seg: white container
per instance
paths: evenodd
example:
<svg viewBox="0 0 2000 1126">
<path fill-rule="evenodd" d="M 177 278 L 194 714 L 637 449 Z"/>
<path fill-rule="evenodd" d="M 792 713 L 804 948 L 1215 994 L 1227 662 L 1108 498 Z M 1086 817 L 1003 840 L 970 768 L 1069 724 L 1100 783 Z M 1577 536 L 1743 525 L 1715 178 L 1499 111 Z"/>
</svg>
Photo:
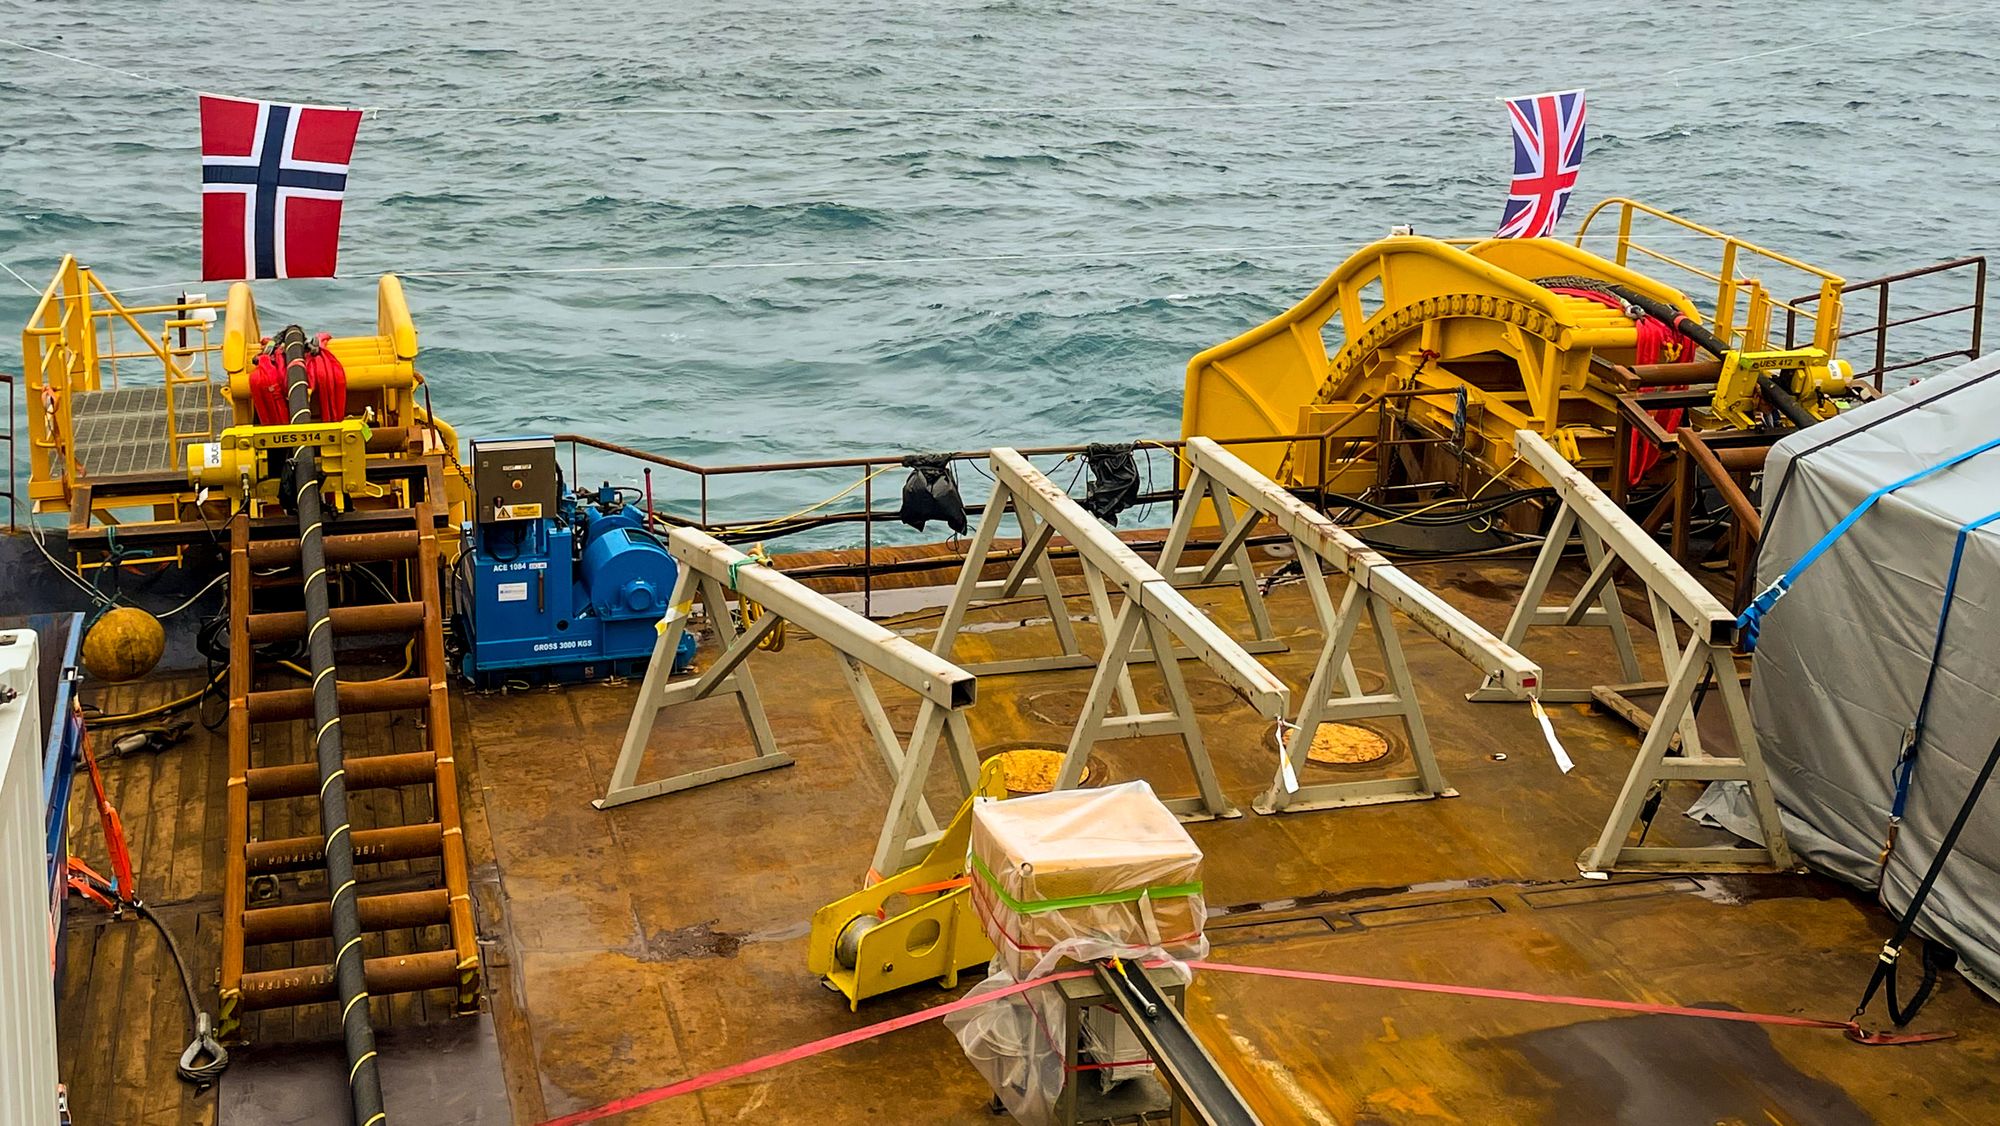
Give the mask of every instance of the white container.
<svg viewBox="0 0 2000 1126">
<path fill-rule="evenodd" d="M 0 1125 L 50 1126 L 58 1121 L 57 1041 L 52 977 L 53 941 L 44 835 L 46 823 L 41 794 L 42 723 L 40 714 L 38 637 L 32 630 L 0 631 L 0 763 Z"/>
</svg>

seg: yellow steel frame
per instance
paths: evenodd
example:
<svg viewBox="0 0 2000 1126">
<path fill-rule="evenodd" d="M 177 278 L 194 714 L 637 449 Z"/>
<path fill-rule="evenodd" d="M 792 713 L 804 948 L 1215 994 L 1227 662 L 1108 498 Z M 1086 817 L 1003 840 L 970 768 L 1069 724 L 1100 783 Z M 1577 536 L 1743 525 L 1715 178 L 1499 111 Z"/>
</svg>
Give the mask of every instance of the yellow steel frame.
<svg viewBox="0 0 2000 1126">
<path fill-rule="evenodd" d="M 1575 245 L 1582 247 L 1598 217 L 1609 210 L 1616 216 L 1615 247 L 1610 259 L 1626 267 L 1634 254 L 1715 284 L 1713 333 L 1744 351 L 1771 350 L 1770 322 L 1774 310 L 1787 310 L 1813 325 L 1811 345 L 1831 357 L 1837 353 L 1844 278 L 1821 268 L 1629 198 L 1613 197 L 1594 206 L 1578 228 Z M 1692 262 L 1647 245 L 1634 231 L 1635 219 L 1665 224 L 1668 237 L 1694 237 L 1716 244 L 1716 263 L 1712 267 Z M 1801 276 L 1819 294 L 1815 303 L 1799 305 L 1771 297 L 1772 287 L 1753 272 L 1760 265 Z M 1798 278 L 1787 278 L 1785 292 L 1796 291 Z"/>
<path fill-rule="evenodd" d="M 1558 432 L 1609 418 L 1615 410 L 1614 389 L 1589 370 L 1592 352 L 1606 348 L 1628 356 L 1636 341 L 1636 328 L 1620 312 L 1590 301 L 1557 295 L 1529 279 L 1557 275 L 1584 275 L 1619 282 L 1696 315 L 1686 296 L 1645 276 L 1554 240 L 1483 240 L 1466 245 L 1413 236 L 1384 239 L 1354 255 L 1299 303 L 1270 322 L 1194 357 L 1188 367 L 1182 436 L 1300 433 L 1324 422 L 1326 405 L 1379 403 L 1388 392 L 1467 392 L 1469 451 L 1497 469 L 1512 463 L 1513 432 L 1527 428 L 1559 442 Z M 1436 432 L 1454 427 L 1455 395 L 1412 394 L 1406 402 L 1409 419 Z M 1308 459 L 1277 444 L 1248 448 L 1242 456 L 1260 471 L 1293 485 L 1305 479 L 1290 468 Z M 1453 365 L 1477 364 L 1504 357 L 1518 374 L 1511 383 L 1468 377 Z M 1608 430 L 1589 452 L 1608 463 Z"/>
<path fill-rule="evenodd" d="M 818 909 L 813 916 L 808 948 L 808 969 L 849 999 L 851 1011 L 868 998 L 934 979 L 951 989 L 962 971 L 986 964 L 995 953 L 976 917 L 966 880 L 972 809 L 980 800 L 998 800 L 1006 796 L 1002 761 L 992 757 L 982 765 L 976 786 L 920 863 Z M 853 968 L 841 966 L 836 950 L 847 927 L 869 917 L 879 921 L 855 937 Z M 891 901 L 901 899 L 906 905 L 893 915 L 886 910 Z"/>
<path fill-rule="evenodd" d="M 64 257 L 22 332 L 23 367 L 29 398 L 30 477 L 27 494 L 35 513 L 70 512 L 73 519 L 120 524 L 118 514 L 92 500 L 90 513 L 73 513 L 91 470 L 78 459 L 74 439 L 73 396 L 128 384 L 130 361 L 156 361 L 167 405 L 165 440 L 169 451 L 178 451 L 185 439 L 218 437 L 208 430 L 182 432 L 174 407 L 187 396 L 227 394 L 236 427 L 254 423 L 248 379 L 262 341 L 251 286 L 233 283 L 224 299 L 129 305 L 72 256 Z M 424 380 L 415 368 L 419 339 L 399 279 L 387 274 L 378 281 L 376 336 L 336 341 L 336 354 L 358 357 L 347 364 L 349 393 L 364 395 L 376 412 L 376 425 L 412 428 L 420 437 L 416 456 L 436 456 L 447 464 L 444 500 L 452 514 L 444 548 L 448 558 L 456 555 L 456 529 L 464 514 L 470 486 L 458 457 L 457 431 L 418 402 Z M 153 522 L 175 522 L 195 499 L 195 484 L 116 498 L 118 510 L 151 510 Z M 141 346 L 121 347 L 116 335 L 121 326 L 137 335 Z M 401 451 L 371 455 L 378 460 L 412 456 Z M 168 463 L 183 470 L 177 452 L 169 452 Z"/>
<path fill-rule="evenodd" d="M 265 451 L 317 447 L 325 470 L 321 486 L 329 493 L 372 497 L 384 495 L 386 489 L 367 480 L 368 457 L 366 447 L 372 431 L 363 420 L 353 418 L 332 422 L 316 422 L 263 426 L 249 425 L 226 428 L 215 443 L 199 445 L 200 463 L 191 455 L 188 470 L 190 485 L 222 489 L 240 501 L 253 497 L 266 500 L 279 500 L 277 477 L 261 470 L 260 460 Z"/>
<path fill-rule="evenodd" d="M 1805 273 L 1819 284 L 1819 305 L 1795 310 L 1814 324 L 1814 346 L 1829 355 L 1838 336 L 1842 279 L 1824 270 L 1633 201 L 1614 198 L 1590 212 L 1576 245 L 1551 239 L 1440 240 L 1413 236 L 1391 236 L 1353 255 L 1298 304 L 1265 324 L 1195 356 L 1188 365 L 1182 435 L 1299 434 L 1343 421 L 1339 408 L 1386 408 L 1433 435 L 1460 434 L 1471 461 L 1498 475 L 1515 470 L 1514 432 L 1532 430 L 1582 465 L 1601 470 L 1612 464 L 1618 386 L 1604 375 L 1604 364 L 1633 362 L 1638 329 L 1624 311 L 1537 285 L 1536 278 L 1578 276 L 1623 285 L 1703 321 L 1693 301 L 1677 287 L 1634 269 L 1632 263 L 1658 261 L 1717 284 L 1715 331 L 1745 352 L 1765 352 L 1773 310 L 1795 308 L 1774 298 L 1750 268 L 1778 268 Z M 1292 486 L 1312 484 L 1310 449 L 1276 443 L 1248 447 L 1242 456 L 1259 470 Z M 1716 244 L 1714 266 L 1646 246 L 1634 234 L 1634 219 L 1667 224 L 1676 234 Z M 1582 248 L 1593 218 L 1614 207 L 1618 216 L 1617 246 L 1608 258 Z"/>
<path fill-rule="evenodd" d="M 223 302 L 194 301 L 128 306 L 87 267 L 65 255 L 22 332 L 23 373 L 30 392 L 30 478 L 28 495 L 36 512 L 68 510 L 74 487 L 88 475 L 76 459 L 71 396 L 85 392 L 120 386 L 119 361 L 148 358 L 159 362 L 169 398 L 169 449 L 176 441 L 171 397 L 199 386 L 212 395 L 210 357 L 220 347 L 209 339 L 210 318 L 198 314 L 223 308 Z M 114 333 L 121 322 L 136 334 L 145 347 L 133 350 L 118 350 Z M 201 344 L 174 345 L 174 334 L 183 329 L 201 332 Z M 127 504 L 172 506 L 174 496 L 129 498 Z M 157 334 L 139 318 L 162 317 Z"/>
</svg>

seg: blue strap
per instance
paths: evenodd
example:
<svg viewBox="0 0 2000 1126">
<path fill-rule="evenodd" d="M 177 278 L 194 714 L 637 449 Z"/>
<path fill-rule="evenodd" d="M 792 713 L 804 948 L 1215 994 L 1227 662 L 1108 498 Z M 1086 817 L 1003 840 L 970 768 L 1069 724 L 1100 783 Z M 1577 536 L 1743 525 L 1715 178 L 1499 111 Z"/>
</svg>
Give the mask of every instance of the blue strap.
<svg viewBox="0 0 2000 1126">
<path fill-rule="evenodd" d="M 1893 774 L 1895 790 L 1891 811 L 1891 825 L 1898 823 L 1903 818 L 1918 751 L 1925 729 L 1928 711 L 1932 698 L 1965 547 L 1971 532 L 2000 519 L 1999 510 L 1964 525 L 1959 529 L 1944 591 L 1926 679 L 1915 718 L 1906 733 Z"/>
<path fill-rule="evenodd" d="M 1878 489 L 1870 494 L 1826 533 L 1770 586 L 1748 605 L 1737 620 L 1740 642 L 1745 652 L 1754 651 L 1762 621 L 1805 571 L 1823 555 L 1882 498 L 1902 488 L 1953 467 L 1979 454 L 2000 446 L 2000 436 Z"/>
</svg>

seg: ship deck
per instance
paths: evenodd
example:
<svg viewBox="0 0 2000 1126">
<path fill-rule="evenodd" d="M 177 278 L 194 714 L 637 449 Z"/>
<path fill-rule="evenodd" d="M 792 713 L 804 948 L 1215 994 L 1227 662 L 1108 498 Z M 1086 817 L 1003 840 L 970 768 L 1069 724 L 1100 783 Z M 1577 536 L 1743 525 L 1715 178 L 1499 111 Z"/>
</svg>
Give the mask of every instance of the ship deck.
<svg viewBox="0 0 2000 1126">
<path fill-rule="evenodd" d="M 891 783 L 850 704 L 829 647 L 796 635 L 781 652 L 752 657 L 777 737 L 798 764 L 599 813 L 589 803 L 604 790 L 637 687 L 630 683 L 455 697 L 455 725 L 489 997 L 485 1018 L 454 1018 L 432 998 L 398 1000 L 385 1052 L 391 1111 L 403 1122 L 535 1122 L 948 999 L 932 986 L 866 1002 L 857 1015 L 805 971 L 805 934 L 814 909 L 860 885 Z M 1459 798 L 1264 817 L 1246 811 L 1275 766 L 1263 724 L 1199 665 L 1185 665 L 1223 786 L 1247 816 L 1189 827 L 1204 852 L 1215 961 L 1840 1019 L 1853 1005 L 1891 921 L 1875 903 L 1808 875 L 1579 879 L 1574 860 L 1600 829 L 1638 741 L 1622 719 L 1581 706 L 1554 711 L 1577 770 L 1558 774 L 1525 707 L 1464 702 L 1477 675 L 1442 645 L 1411 629 L 1404 636 L 1441 764 Z M 1817 1124 L 1990 1121 L 2000 1010 L 1951 973 L 1919 1023 L 1958 1030 L 1957 1040 L 1903 1048 L 1861 1047 L 1832 1032 L 1201 973 L 1189 993 L 1191 1023 L 1268 1123 L 1568 1122 Z M 301 1096 L 336 1066 L 331 1005 L 260 1020 L 219 1091 L 197 1094 L 175 1080 L 172 1061 L 185 1039 L 172 970 L 145 929 L 76 906 L 60 1000 L 63 1068 L 78 1122 L 341 1121 L 341 1100 Z M 625 1123 L 816 1122 L 987 1122 L 987 1091 L 946 1030 L 933 1022 L 614 1118 Z M 132 838 L 142 889 L 179 932 L 212 1005 L 220 908 L 223 741 L 200 730 L 160 756 L 109 761 L 106 778 Z M 982 749 L 1062 745 L 1083 697 L 1088 670 L 984 678 L 971 720 Z M 734 703 L 719 698 L 663 715 L 646 777 L 746 754 Z M 1497 632 L 1526 565 L 1492 561 L 1413 565 L 1412 573 Z M 1100 744 L 1094 782 L 1146 777 L 1164 796 L 1193 790 L 1177 742 L 1154 738 Z M 1049 640 L 1028 607 L 982 610 L 960 642 L 960 661 L 1027 655 Z M 1263 659 L 1299 690 L 1319 639 L 1303 589 L 1275 588 L 1271 611 L 1293 648 Z M 1553 684 L 1591 683 L 1608 665 L 1591 633 L 1531 645 Z M 163 678 L 93 693 L 101 706 L 121 710 L 185 693 L 199 678 Z M 1677 815 L 1693 792 L 1671 792 L 1653 838 L 1693 843 L 1710 835 Z M 1225 626 L 1244 620 L 1233 592 L 1195 592 Z M 383 718 L 349 744 L 392 751 L 399 721 Z M 78 808 L 79 850 L 95 860 L 94 814 Z M 891 717 L 907 725 L 916 708 L 882 686 Z M 1375 768 L 1309 766 L 1321 780 Z M 1408 763 L 1393 731 L 1389 770 Z M 933 805 L 953 802 L 941 770 Z M 898 625 L 922 642 L 927 618 Z M 1642 661 L 1655 651 L 1635 621 Z"/>
</svg>

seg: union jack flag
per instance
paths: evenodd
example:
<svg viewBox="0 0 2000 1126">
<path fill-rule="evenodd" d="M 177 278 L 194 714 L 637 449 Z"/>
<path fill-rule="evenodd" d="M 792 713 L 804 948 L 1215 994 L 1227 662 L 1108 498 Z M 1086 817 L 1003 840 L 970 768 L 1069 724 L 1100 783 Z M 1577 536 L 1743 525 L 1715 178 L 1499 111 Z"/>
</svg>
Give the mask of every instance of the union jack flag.
<svg viewBox="0 0 2000 1126">
<path fill-rule="evenodd" d="M 1513 179 L 1497 237 L 1528 238 L 1544 237 L 1552 233 L 1565 208 L 1579 174 L 1585 134 L 1585 96 L 1581 89 L 1506 100 L 1512 130 L 1514 159 Z"/>
<path fill-rule="evenodd" d="M 204 279 L 327 277 L 335 274 L 342 203 L 361 111 L 228 98 L 203 94 L 200 98 Z"/>
</svg>

